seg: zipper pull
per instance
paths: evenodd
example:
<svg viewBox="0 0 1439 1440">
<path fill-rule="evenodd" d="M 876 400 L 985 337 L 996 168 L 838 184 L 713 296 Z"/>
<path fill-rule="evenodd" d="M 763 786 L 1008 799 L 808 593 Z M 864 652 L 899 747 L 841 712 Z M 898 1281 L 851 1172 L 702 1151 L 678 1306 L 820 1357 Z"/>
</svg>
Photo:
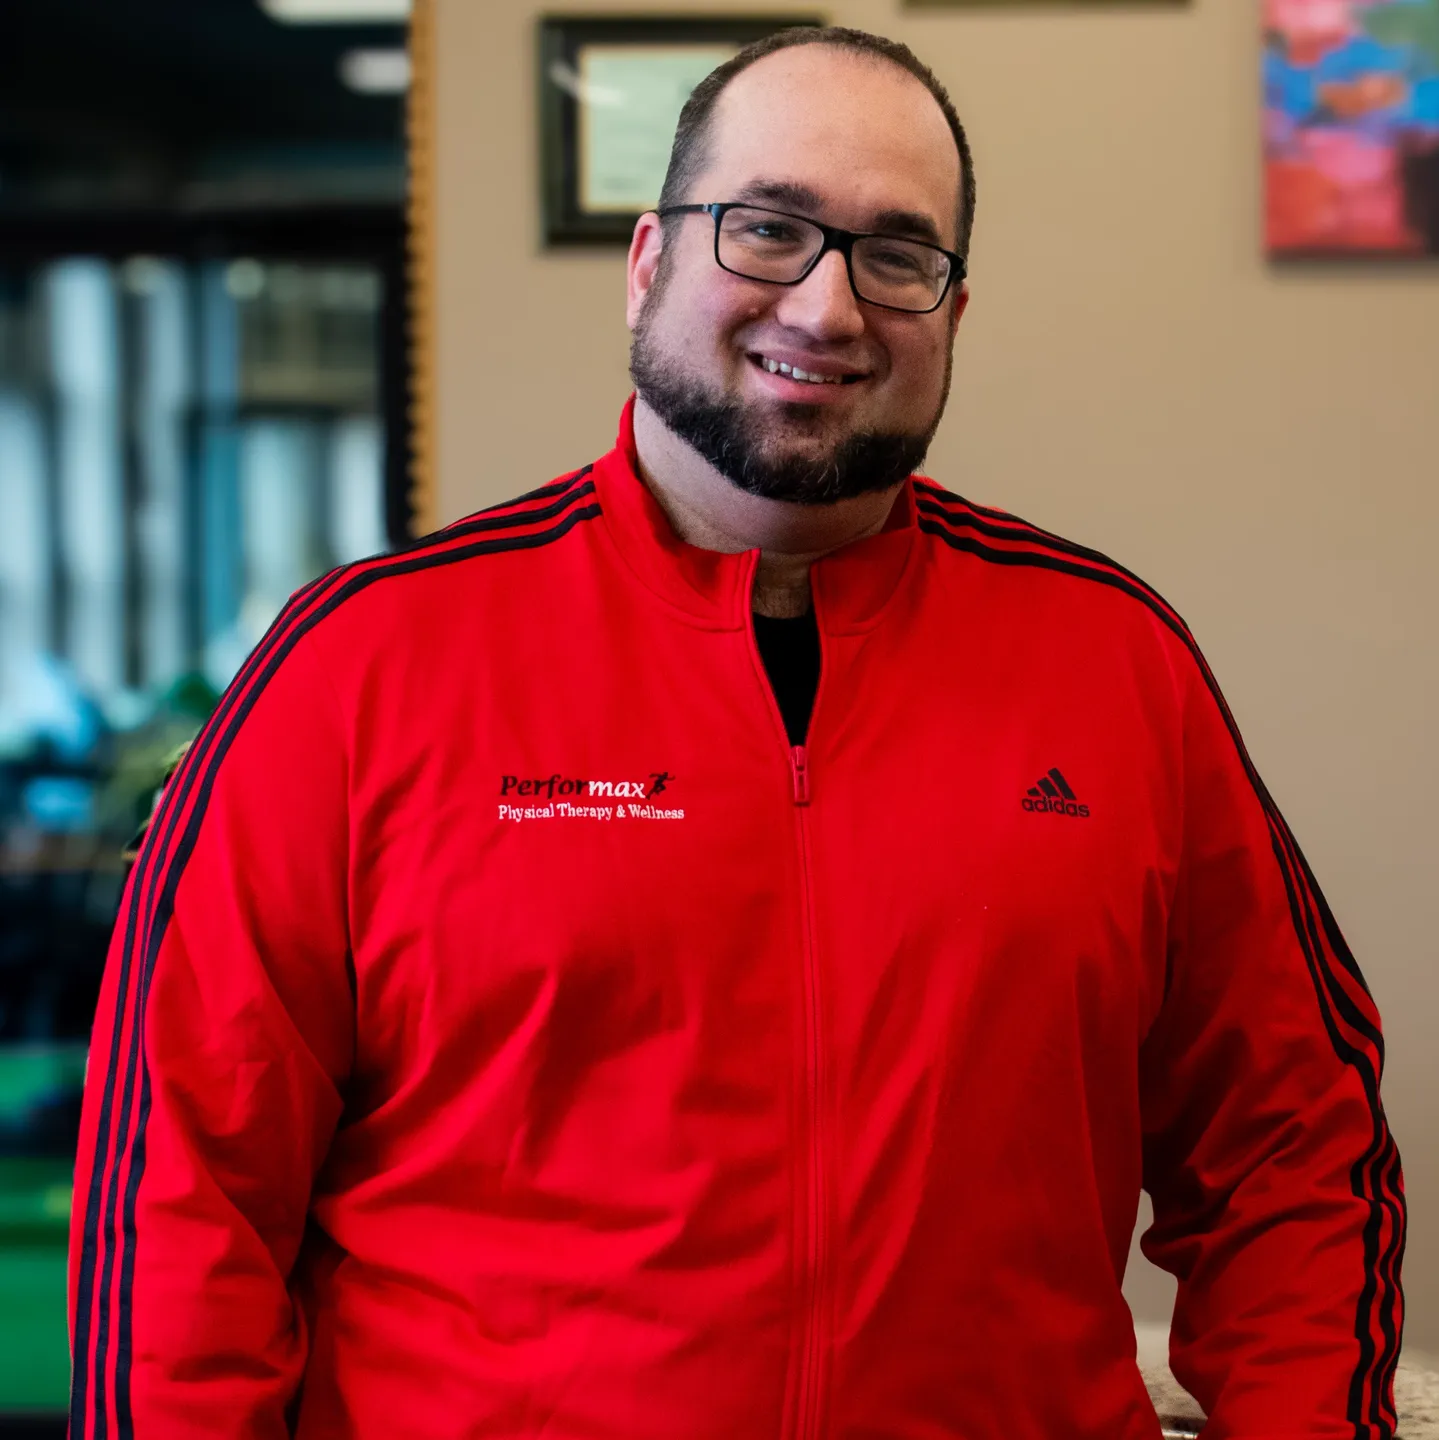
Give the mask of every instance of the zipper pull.
<svg viewBox="0 0 1439 1440">
<path fill-rule="evenodd" d="M 793 747 L 790 751 L 794 799 L 795 805 L 808 805 L 810 801 L 810 789 L 807 762 L 807 751 L 804 745 Z"/>
</svg>

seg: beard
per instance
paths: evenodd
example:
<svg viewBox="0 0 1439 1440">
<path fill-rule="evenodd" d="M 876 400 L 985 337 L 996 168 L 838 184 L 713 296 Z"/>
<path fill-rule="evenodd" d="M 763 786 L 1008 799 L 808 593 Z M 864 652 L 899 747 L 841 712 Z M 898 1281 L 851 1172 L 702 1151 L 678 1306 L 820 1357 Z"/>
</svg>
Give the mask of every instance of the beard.
<svg viewBox="0 0 1439 1440">
<path fill-rule="evenodd" d="M 799 402 L 781 403 L 772 416 L 703 385 L 666 357 L 654 333 L 652 319 L 665 287 L 659 278 L 634 329 L 629 369 L 636 390 L 667 428 L 740 490 L 758 497 L 804 505 L 823 505 L 897 486 L 922 465 L 947 401 L 952 371 L 952 350 L 947 357 L 942 393 L 931 422 L 920 432 L 856 430 L 817 448 L 786 446 L 786 437 L 821 437 L 830 407 Z"/>
</svg>

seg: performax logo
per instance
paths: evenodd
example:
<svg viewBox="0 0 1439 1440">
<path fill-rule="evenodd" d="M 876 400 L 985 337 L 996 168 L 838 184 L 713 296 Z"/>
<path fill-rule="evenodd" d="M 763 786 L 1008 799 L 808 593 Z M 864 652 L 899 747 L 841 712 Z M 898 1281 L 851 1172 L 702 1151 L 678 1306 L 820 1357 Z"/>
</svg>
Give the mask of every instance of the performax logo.
<svg viewBox="0 0 1439 1440">
<path fill-rule="evenodd" d="M 647 779 L 600 780 L 571 778 L 557 772 L 545 778 L 525 778 L 510 774 L 502 775 L 498 819 L 518 823 L 533 820 L 576 819 L 606 821 L 621 819 L 685 819 L 684 809 L 648 803 L 665 793 L 675 778 L 669 771 L 649 772 Z"/>
</svg>

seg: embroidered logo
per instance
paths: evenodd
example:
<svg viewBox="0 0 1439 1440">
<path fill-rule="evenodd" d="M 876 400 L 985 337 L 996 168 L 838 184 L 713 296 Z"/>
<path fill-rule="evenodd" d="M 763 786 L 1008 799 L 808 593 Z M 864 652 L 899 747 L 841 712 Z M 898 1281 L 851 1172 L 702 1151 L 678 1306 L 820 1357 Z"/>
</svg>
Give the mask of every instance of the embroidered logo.
<svg viewBox="0 0 1439 1440">
<path fill-rule="evenodd" d="M 1021 800 L 1022 808 L 1027 812 L 1077 818 L 1089 818 L 1091 813 L 1088 806 L 1079 802 L 1073 790 L 1059 769 L 1055 767 L 1050 769 Z"/>
<path fill-rule="evenodd" d="M 515 823 L 531 820 L 573 819 L 605 821 L 623 819 L 684 820 L 686 812 L 669 804 L 650 804 L 656 796 L 666 795 L 676 777 L 668 771 L 650 772 L 646 778 L 604 779 L 573 778 L 557 772 L 547 777 L 530 778 L 512 774 L 502 775 L 497 818 Z"/>
</svg>

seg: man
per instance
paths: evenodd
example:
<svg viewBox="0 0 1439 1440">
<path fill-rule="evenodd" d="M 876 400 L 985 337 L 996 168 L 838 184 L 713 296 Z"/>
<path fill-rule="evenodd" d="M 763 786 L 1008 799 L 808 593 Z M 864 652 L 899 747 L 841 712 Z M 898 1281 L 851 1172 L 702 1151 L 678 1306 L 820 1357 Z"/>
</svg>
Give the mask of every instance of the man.
<svg viewBox="0 0 1439 1440">
<path fill-rule="evenodd" d="M 1180 1278 L 1172 1364 L 1222 1437 L 1391 1437 L 1405 1211 L 1398 1158 L 1379 1103 L 1380 1029 L 1370 996 L 1187 631 L 1166 604 L 1113 562 L 913 477 L 945 403 L 974 200 L 967 143 L 941 87 L 907 50 L 848 30 L 792 32 L 745 52 L 698 88 L 682 119 L 661 212 L 640 220 L 628 261 L 635 387 L 616 449 L 581 472 L 300 591 L 242 671 L 161 803 L 123 904 L 92 1051 L 74 1215 L 74 1434 L 729 1440 L 759 1436 L 1131 1440 L 1157 1435 L 1120 1286 L 1141 1184 L 1156 1205 L 1145 1251 Z"/>
</svg>

